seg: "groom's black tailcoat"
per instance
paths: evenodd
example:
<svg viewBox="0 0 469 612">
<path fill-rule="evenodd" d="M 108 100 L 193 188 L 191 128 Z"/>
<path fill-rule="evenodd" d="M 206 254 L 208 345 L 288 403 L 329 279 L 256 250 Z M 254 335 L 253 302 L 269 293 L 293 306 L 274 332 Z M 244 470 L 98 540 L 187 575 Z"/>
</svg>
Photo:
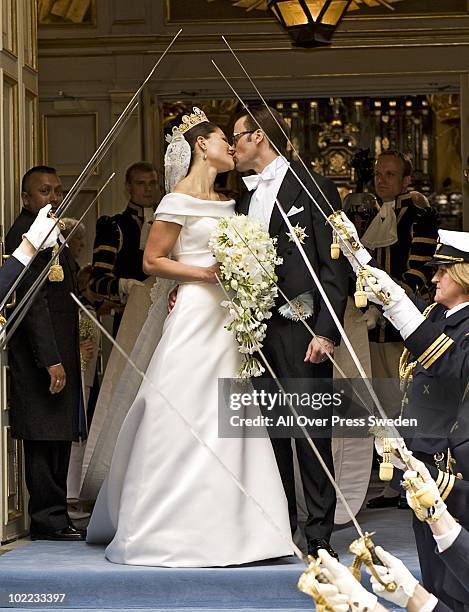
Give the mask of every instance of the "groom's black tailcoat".
<svg viewBox="0 0 469 612">
<path fill-rule="evenodd" d="M 282 183 L 277 198 L 293 226 L 299 225 L 308 234 L 302 246 L 328 297 L 338 318 L 342 323 L 347 300 L 348 282 L 347 265 L 342 255 L 339 260 L 332 260 L 330 254 L 332 235 L 331 229 L 315 204 L 289 169 Z M 272 317 L 268 322 L 267 333 L 263 345 L 263 352 L 277 376 L 283 380 L 287 392 L 312 393 L 324 390 L 317 379 L 332 379 L 332 364 L 329 360 L 320 364 L 303 363 L 311 335 L 302 323 L 285 318 L 278 313 L 278 309 L 286 300 L 279 295 Z M 316 334 L 328 338 L 337 344 L 340 339 L 340 334 L 316 286 L 296 245 L 289 239 L 287 226 L 275 204 L 269 226 L 270 235 L 277 238 L 277 251 L 284 261 L 276 270 L 279 288 L 290 300 L 307 291 L 313 292 L 314 313 L 307 321 Z M 317 538 L 329 538 L 333 527 L 336 498 L 334 489 L 306 439 L 297 437 L 295 442 L 308 515 L 305 527 L 305 534 L 308 542 Z M 271 439 L 288 501 L 292 532 L 297 528 L 297 517 L 292 447 L 290 437 Z M 299 163 L 292 161 L 291 166 L 328 217 L 332 211 L 316 186 Z M 313 172 L 315 179 L 334 209 L 341 209 L 340 196 L 333 182 Z M 310 428 L 309 432 L 329 469 L 333 472 L 333 467 L 330 436 L 318 438 L 314 428 Z M 248 214 L 250 201 L 253 192 L 244 192 L 237 206 L 237 213 Z M 253 385 L 263 387 L 266 380 L 253 379 Z M 308 379 L 301 386 L 292 379 Z"/>
</svg>

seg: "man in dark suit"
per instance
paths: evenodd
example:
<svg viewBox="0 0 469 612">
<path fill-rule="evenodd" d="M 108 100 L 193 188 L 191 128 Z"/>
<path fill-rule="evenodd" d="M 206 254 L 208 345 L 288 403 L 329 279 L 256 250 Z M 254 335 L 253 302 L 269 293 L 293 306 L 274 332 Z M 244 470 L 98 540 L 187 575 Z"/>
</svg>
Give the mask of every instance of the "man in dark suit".
<svg viewBox="0 0 469 612">
<path fill-rule="evenodd" d="M 60 232 L 59 227 L 55 219 L 47 216 L 52 206 L 48 205 L 41 210 L 27 233 L 23 237 L 22 242 L 0 270 L 0 302 L 2 302 L 20 274 L 28 264 L 38 248 L 41 246 L 41 249 L 51 248 L 57 243 L 57 239 Z M 41 243 L 45 240 L 44 244 Z"/>
<path fill-rule="evenodd" d="M 83 423 L 81 391 L 78 318 L 77 308 L 69 293 L 76 292 L 73 262 L 66 248 L 60 255 L 59 262 L 63 270 L 63 280 L 49 276 L 30 304 L 27 314 L 11 338 L 9 349 L 9 359 L 11 375 L 10 419 L 12 436 L 23 441 L 25 457 L 25 476 L 30 498 L 28 508 L 31 521 L 31 539 L 70 540 L 84 540 L 85 533 L 74 528 L 67 513 L 66 484 L 71 442 L 79 437 Z M 43 207 L 50 203 L 54 209 L 62 200 L 62 186 L 55 169 L 45 166 L 31 168 L 24 176 L 22 182 L 23 209 L 6 236 L 7 253 L 15 250 Z M 17 289 L 18 302 L 53 256 L 52 249 L 47 249 L 38 254 L 22 284 Z"/>
<path fill-rule="evenodd" d="M 258 174 L 244 178 L 249 190 L 242 195 L 236 211 L 257 218 L 277 241 L 277 251 L 284 261 L 276 270 L 279 288 L 310 315 L 308 322 L 317 336 L 313 339 L 303 324 L 292 316 L 282 297 L 269 320 L 263 350 L 276 375 L 287 380 L 287 392 L 316 392 L 320 390 L 318 379 L 332 379 L 332 364 L 326 355 L 333 353 L 334 347 L 340 340 L 340 334 L 299 252 L 288 234 L 288 229 L 276 205 L 277 198 L 293 225 L 304 231 L 304 249 L 338 317 L 342 321 L 346 305 L 348 284 L 345 258 L 333 261 L 330 255 L 331 231 L 317 207 L 302 187 L 289 168 L 294 169 L 326 215 L 331 214 L 331 209 L 317 187 L 298 162 L 289 162 L 272 146 L 271 141 L 283 153 L 286 148 L 286 139 L 266 107 L 251 107 L 253 119 L 245 109 L 237 116 L 234 126 L 233 142 L 236 167 L 239 172 L 254 171 Z M 305 531 L 309 554 L 316 555 L 319 548 L 325 548 L 335 555 L 329 543 L 333 526 L 336 501 L 334 489 L 306 439 L 297 438 L 295 444 L 308 514 Z M 292 531 L 296 531 L 297 523 L 293 455 L 291 437 L 271 439 L 287 497 Z M 315 179 L 334 209 L 342 207 L 340 197 L 333 182 L 315 173 Z M 330 437 L 315 438 L 314 431 L 309 431 L 327 466 L 333 474 L 333 466 Z M 271 109 L 287 134 L 288 127 L 279 113 Z M 304 379 L 296 384 L 294 379 Z"/>
</svg>

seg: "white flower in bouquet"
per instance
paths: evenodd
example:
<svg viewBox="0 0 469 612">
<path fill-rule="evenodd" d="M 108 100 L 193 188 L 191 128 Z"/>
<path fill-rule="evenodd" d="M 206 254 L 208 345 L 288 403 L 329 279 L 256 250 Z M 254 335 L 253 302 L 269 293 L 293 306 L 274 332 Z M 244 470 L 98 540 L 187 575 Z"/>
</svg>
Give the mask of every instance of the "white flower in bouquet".
<svg viewBox="0 0 469 612">
<path fill-rule="evenodd" d="M 276 252 L 276 239 L 272 238 L 258 221 L 243 215 L 237 215 L 227 218 L 221 218 L 209 241 L 209 247 L 220 264 L 221 280 L 230 299 L 222 302 L 222 306 L 229 310 L 230 319 L 225 328 L 236 336 L 239 346 L 239 351 L 246 356 L 238 374 L 242 379 L 261 375 L 265 370 L 257 358 L 252 355 L 261 348 L 266 332 L 266 320 L 271 317 L 270 310 L 273 306 L 278 293 L 276 282 L 275 267 L 283 262 Z"/>
</svg>

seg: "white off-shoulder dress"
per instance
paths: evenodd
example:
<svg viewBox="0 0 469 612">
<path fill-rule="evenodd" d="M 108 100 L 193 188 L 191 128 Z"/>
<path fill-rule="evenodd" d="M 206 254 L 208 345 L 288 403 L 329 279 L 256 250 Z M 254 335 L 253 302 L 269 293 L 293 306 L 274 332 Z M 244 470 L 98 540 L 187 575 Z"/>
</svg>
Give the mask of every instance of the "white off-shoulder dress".
<svg viewBox="0 0 469 612">
<path fill-rule="evenodd" d="M 165 321 L 162 336 L 146 372 L 149 382 L 143 382 L 119 433 L 109 474 L 100 491 L 88 530 L 88 543 L 107 542 L 106 558 L 114 563 L 174 567 L 201 567 L 240 564 L 292 554 L 287 503 L 269 438 L 242 437 L 224 439 L 218 438 L 218 378 L 235 378 L 241 361 L 236 340 L 224 327 L 227 321 L 227 311 L 219 305 L 225 298 L 219 285 L 198 282 L 180 284 L 175 307 Z M 208 240 L 220 217 L 234 215 L 234 202 L 206 201 L 182 194 L 171 193 L 162 198 L 155 219 L 180 224 L 181 232 L 171 255 L 176 261 L 199 266 L 210 266 L 215 261 L 208 248 Z M 175 410 L 181 413 L 204 442 L 241 482 L 243 486 L 260 505 L 271 520 L 248 498 L 206 448 L 196 440 Z"/>
</svg>

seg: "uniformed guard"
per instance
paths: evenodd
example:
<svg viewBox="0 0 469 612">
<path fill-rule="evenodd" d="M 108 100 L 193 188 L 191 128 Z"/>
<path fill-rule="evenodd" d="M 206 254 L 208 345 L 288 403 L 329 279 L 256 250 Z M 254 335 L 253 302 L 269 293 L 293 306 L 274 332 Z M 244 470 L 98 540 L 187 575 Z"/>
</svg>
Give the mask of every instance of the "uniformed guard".
<svg viewBox="0 0 469 612">
<path fill-rule="evenodd" d="M 129 198 L 127 208 L 122 212 L 113 216 L 103 216 L 97 221 L 94 246 L 92 271 L 90 281 L 90 288 L 95 297 L 95 307 L 99 307 L 103 301 L 113 304 L 115 310 L 113 334 L 117 334 L 123 310 L 132 286 L 148 278 L 142 270 L 143 253 L 158 195 L 158 187 L 157 172 L 153 165 L 147 162 L 138 162 L 131 165 L 126 172 L 125 185 Z"/>
<path fill-rule="evenodd" d="M 412 176 L 412 165 L 408 157 L 395 150 L 388 150 L 381 153 L 377 158 L 374 169 L 374 187 L 379 203 L 379 210 L 361 238 L 361 242 L 371 253 L 380 268 L 384 270 L 401 286 L 426 300 L 431 300 L 432 289 L 431 270 L 424 266 L 430 260 L 436 246 L 437 232 L 437 217 L 436 212 L 421 193 L 409 190 Z M 373 378 L 378 379 L 396 379 L 398 375 L 398 365 L 403 346 L 399 332 L 383 318 L 376 306 L 371 305 L 365 314 L 369 330 L 368 334 Z M 369 500 L 367 506 L 371 508 L 378 508 L 392 506 L 407 507 L 404 499 L 400 500 L 390 488 L 385 488 L 382 494 Z M 383 397 L 384 407 L 390 412 L 391 407 Z"/>
<path fill-rule="evenodd" d="M 435 479 L 441 495 L 450 510 L 465 528 L 469 527 L 468 497 L 465 486 L 457 486 L 459 478 L 469 480 L 468 390 L 469 358 L 469 232 L 438 230 L 439 240 L 433 257 L 427 265 L 437 267 L 432 280 L 436 287 L 434 303 L 421 312 L 425 305 L 422 301 L 411 300 L 404 290 L 382 270 L 366 266 L 373 275 L 366 290 L 369 301 L 383 305 L 383 316 L 400 332 L 406 348 L 401 359 L 400 374 L 406 388 L 403 415 L 418 418 L 421 431 L 406 442 L 417 458 L 426 463 Z M 414 529 L 424 585 L 454 610 L 469 610 L 469 595 L 447 569 L 434 551 L 435 543 L 428 525 L 414 518 Z M 362 248 L 354 253 L 362 265 L 372 261 L 371 256 Z M 348 233 L 358 240 L 355 228 L 348 220 L 343 219 Z M 356 271 L 357 263 L 342 242 L 343 251 Z M 387 302 L 384 306 L 377 296 L 384 293 Z M 338 227 L 338 234 L 347 241 L 347 235 Z M 401 475 L 395 474 L 394 483 L 398 484 Z"/>
<path fill-rule="evenodd" d="M 378 156 L 375 166 L 374 187 L 380 203 L 380 208 L 361 239 L 362 245 L 371 252 L 380 268 L 386 271 L 396 282 L 425 299 L 431 292 L 431 272 L 424 266 L 432 257 L 437 241 L 437 214 L 423 194 L 416 191 L 409 191 L 412 174 L 412 165 L 409 159 L 398 151 L 388 150 Z M 386 333 L 384 330 L 375 340 L 379 342 L 386 341 Z M 391 326 L 387 331 L 387 337 L 397 339 Z"/>
</svg>

